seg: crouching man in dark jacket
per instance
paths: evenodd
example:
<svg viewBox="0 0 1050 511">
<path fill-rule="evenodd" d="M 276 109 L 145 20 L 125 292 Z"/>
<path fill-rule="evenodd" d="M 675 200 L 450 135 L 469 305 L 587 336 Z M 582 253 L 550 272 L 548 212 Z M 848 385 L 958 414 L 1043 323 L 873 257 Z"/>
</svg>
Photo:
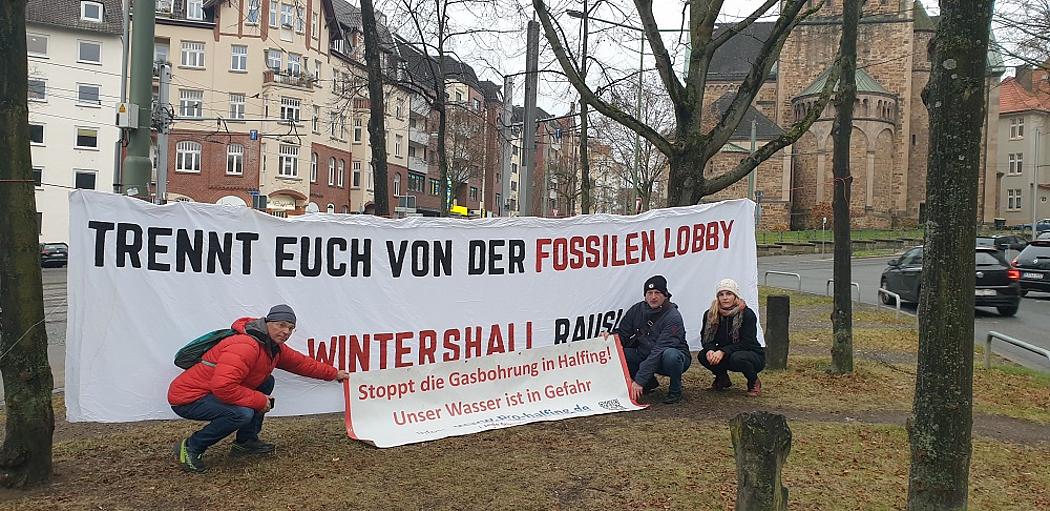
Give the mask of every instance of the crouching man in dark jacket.
<svg viewBox="0 0 1050 511">
<path fill-rule="evenodd" d="M 667 289 L 667 281 L 663 276 L 657 275 L 647 279 L 643 288 L 645 299 L 631 307 L 623 316 L 618 326 L 610 334 L 617 336 L 624 348 L 624 353 L 631 378 L 630 395 L 636 402 L 643 392 L 655 390 L 659 385 L 654 375 L 661 374 L 671 378 L 664 404 L 678 403 L 682 397 L 682 375 L 690 366 L 691 358 L 685 338 L 684 322 L 675 304 L 669 301 L 671 295 Z M 610 332 L 602 334 L 607 338 Z"/>
</svg>

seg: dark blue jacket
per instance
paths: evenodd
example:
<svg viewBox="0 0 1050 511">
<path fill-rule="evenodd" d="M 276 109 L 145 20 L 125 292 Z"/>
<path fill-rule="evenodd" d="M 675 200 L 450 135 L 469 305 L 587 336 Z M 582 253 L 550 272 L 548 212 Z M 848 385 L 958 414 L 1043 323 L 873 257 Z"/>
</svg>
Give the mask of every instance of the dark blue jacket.
<svg viewBox="0 0 1050 511">
<path fill-rule="evenodd" d="M 617 327 L 613 332 L 617 334 L 624 346 L 636 345 L 640 353 L 645 357 L 634 377 L 634 381 L 644 386 L 654 374 L 658 367 L 663 351 L 667 349 L 678 349 L 688 357 L 690 356 L 689 348 L 685 338 L 684 322 L 676 304 L 667 301 L 660 309 L 651 309 L 644 300 L 633 306 L 625 313 Z"/>
</svg>

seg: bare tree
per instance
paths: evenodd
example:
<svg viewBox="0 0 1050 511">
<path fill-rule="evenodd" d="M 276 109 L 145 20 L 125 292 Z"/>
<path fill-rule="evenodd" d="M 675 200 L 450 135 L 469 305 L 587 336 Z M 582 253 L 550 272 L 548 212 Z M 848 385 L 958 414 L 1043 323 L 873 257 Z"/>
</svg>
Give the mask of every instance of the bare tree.
<svg viewBox="0 0 1050 511">
<path fill-rule="evenodd" d="M 580 76 L 560 26 L 552 16 L 544 0 L 532 0 L 547 38 L 568 80 L 584 101 L 606 116 L 625 126 L 650 142 L 669 159 L 668 206 L 695 204 L 702 198 L 725 188 L 744 177 L 760 163 L 795 141 L 805 133 L 830 99 L 834 84 L 838 81 L 838 66 L 832 66 L 833 73 L 826 82 L 815 108 L 802 119 L 788 128 L 783 135 L 768 142 L 729 171 L 718 176 L 706 177 L 703 172 L 709 160 L 723 148 L 753 102 L 778 57 L 785 40 L 796 25 L 818 11 L 822 3 L 811 5 L 809 0 L 767 0 L 757 9 L 741 21 L 720 29 L 715 28 L 722 4 L 722 0 L 696 0 L 690 3 L 688 23 L 690 54 L 684 83 L 678 76 L 655 19 L 651 0 L 633 0 L 645 39 L 652 50 L 663 88 L 674 107 L 675 124 L 670 133 L 661 133 L 602 97 Z M 707 71 L 716 49 L 779 5 L 779 13 L 771 31 L 751 69 L 740 85 L 732 103 L 710 129 L 705 128 L 704 100 Z"/>
<path fill-rule="evenodd" d="M 1001 0 L 997 2 L 992 24 L 997 41 L 993 41 L 995 49 L 1015 61 L 1019 61 L 1045 69 L 1050 61 L 1050 0 Z"/>
<path fill-rule="evenodd" d="M 51 476 L 54 417 L 51 398 L 53 379 L 47 356 L 47 337 L 44 321 L 34 184 L 28 134 L 26 30 L 25 23 L 26 0 L 11 0 L 0 3 L 0 63 L 6 71 L 0 81 L 0 149 L 5 156 L 0 164 L 0 212 L 5 220 L 0 223 L 0 299 L 0 372 L 3 378 L 6 406 L 5 436 L 0 453 L 0 486 L 21 488 L 47 482 Z"/>
<path fill-rule="evenodd" d="M 927 186 L 927 219 L 919 311 L 919 350 L 913 416 L 909 423 L 911 454 L 908 500 L 909 511 L 967 510 L 969 473 L 972 446 L 973 346 L 975 265 L 973 246 L 981 154 L 982 128 L 985 117 L 986 70 L 993 0 L 942 0 L 939 28 L 929 46 L 931 75 L 922 97 L 930 116 Z"/>
<path fill-rule="evenodd" d="M 474 179 L 480 177 L 485 161 L 485 145 L 484 136 L 485 120 L 482 113 L 470 110 L 466 105 L 459 103 L 453 103 L 448 106 L 447 115 L 446 138 L 446 151 L 448 166 L 447 174 L 454 196 L 458 195 L 463 185 Z"/>
<path fill-rule="evenodd" d="M 831 373 L 849 373 L 853 371 L 852 308 L 851 273 L 850 200 L 852 179 L 850 165 L 850 149 L 853 127 L 853 111 L 857 93 L 855 76 L 857 61 L 857 40 L 862 0 L 844 0 L 842 30 L 840 42 L 841 68 L 840 84 L 835 99 L 836 112 L 833 127 L 834 148 L 833 155 L 834 195 L 833 199 L 834 261 L 833 265 L 834 287 L 834 300 L 832 316 L 833 336 Z"/>
</svg>

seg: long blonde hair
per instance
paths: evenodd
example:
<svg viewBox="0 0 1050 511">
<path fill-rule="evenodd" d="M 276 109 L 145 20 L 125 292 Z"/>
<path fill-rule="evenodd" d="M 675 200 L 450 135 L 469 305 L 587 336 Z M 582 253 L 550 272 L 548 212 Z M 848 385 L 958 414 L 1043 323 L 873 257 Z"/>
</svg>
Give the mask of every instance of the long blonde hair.
<svg viewBox="0 0 1050 511">
<path fill-rule="evenodd" d="M 721 317 L 721 308 L 717 296 L 716 296 L 706 314 L 707 323 L 703 333 L 704 339 L 714 335 L 719 326 Z M 737 308 L 737 314 L 740 314 L 746 306 L 746 302 L 734 293 L 736 297 L 734 308 Z"/>
</svg>

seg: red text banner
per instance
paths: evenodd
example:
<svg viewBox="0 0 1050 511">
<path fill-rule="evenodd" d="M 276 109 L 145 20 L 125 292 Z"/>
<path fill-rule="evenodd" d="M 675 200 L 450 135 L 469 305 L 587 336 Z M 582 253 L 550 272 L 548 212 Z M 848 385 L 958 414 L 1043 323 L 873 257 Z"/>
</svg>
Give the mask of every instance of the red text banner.
<svg viewBox="0 0 1050 511">
<path fill-rule="evenodd" d="M 354 373 L 345 387 L 347 405 L 346 422 L 348 436 L 381 447 L 390 447 L 530 423 L 642 409 L 628 397 L 626 364 L 618 344 L 598 339 L 556 345 L 513 353 L 506 353 L 456 362 L 443 362 L 432 365 Z"/>
</svg>

